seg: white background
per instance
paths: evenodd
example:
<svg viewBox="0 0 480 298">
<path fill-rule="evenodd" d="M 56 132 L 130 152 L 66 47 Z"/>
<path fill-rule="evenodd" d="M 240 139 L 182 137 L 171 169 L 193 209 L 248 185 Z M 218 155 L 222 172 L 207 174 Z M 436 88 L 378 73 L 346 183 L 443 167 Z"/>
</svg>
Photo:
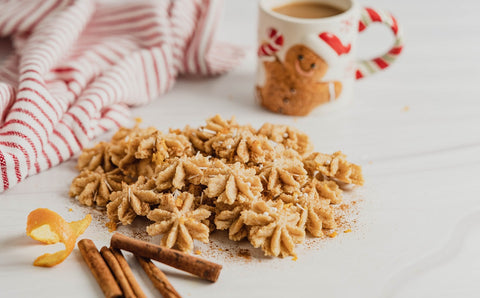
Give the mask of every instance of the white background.
<svg viewBox="0 0 480 298">
<path fill-rule="evenodd" d="M 180 80 L 171 92 L 149 105 L 132 110 L 135 117 L 143 117 L 145 125 L 153 125 L 161 129 L 201 124 L 208 117 L 218 113 L 225 117 L 235 115 L 240 123 L 251 123 L 258 128 L 265 121 L 294 125 L 309 134 L 318 151 L 330 153 L 340 149 L 353 161 L 363 166 L 366 183 L 364 187 L 354 189 L 347 197 L 361 200 L 358 222 L 352 232 L 305 247 L 298 246 L 298 261 L 255 258 L 261 254 L 251 248 L 254 258 L 250 261 L 237 257 L 232 258 L 214 246 L 198 246 L 203 256 L 223 264 L 224 268 L 217 283 L 209 284 L 162 266 L 177 290 L 186 297 L 454 297 L 478 297 L 480 290 L 480 162 L 480 26 L 478 22 L 480 2 L 472 0 L 453 1 L 373 0 L 360 3 L 385 8 L 394 12 L 405 31 L 406 47 L 402 56 L 394 66 L 382 73 L 357 83 L 353 104 L 335 113 L 300 118 L 277 115 L 261 109 L 253 99 L 255 61 L 256 1 L 227 0 L 225 17 L 218 34 L 219 39 L 246 46 L 250 51 L 242 65 L 226 76 L 210 79 Z M 32 267 L 33 260 L 47 249 L 25 236 L 26 217 L 31 210 L 40 207 L 51 208 L 70 220 L 78 219 L 92 210 L 79 205 L 67 195 L 70 182 L 76 174 L 74 161 L 70 161 L 44 173 L 31 177 L 13 189 L 0 195 L 0 297 L 94 297 L 103 295 L 76 248 L 64 263 L 49 269 Z M 367 57 L 387 49 L 392 40 L 387 29 L 372 26 L 359 40 L 360 56 Z M 100 213 L 96 212 L 92 224 L 83 236 L 93 239 L 99 248 L 109 243 L 110 234 L 105 230 Z M 128 258 L 139 280 L 150 296 L 158 294 L 132 258 Z M 235 249 L 219 235 L 213 240 L 221 248 Z M 8 51 L 4 41 L 2 55 Z"/>
</svg>

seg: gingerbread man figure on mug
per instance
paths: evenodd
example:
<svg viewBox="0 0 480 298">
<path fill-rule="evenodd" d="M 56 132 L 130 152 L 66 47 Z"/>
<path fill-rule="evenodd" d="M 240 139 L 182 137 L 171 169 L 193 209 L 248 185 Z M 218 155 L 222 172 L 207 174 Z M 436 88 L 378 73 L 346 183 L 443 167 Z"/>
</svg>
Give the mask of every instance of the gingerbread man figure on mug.
<svg viewBox="0 0 480 298">
<path fill-rule="evenodd" d="M 338 98 L 342 90 L 342 85 L 339 81 L 327 82 L 321 81 L 328 69 L 328 65 L 325 60 L 310 49 L 304 45 L 298 44 L 289 48 L 287 51 L 284 64 L 276 55 L 273 61 L 268 60 L 263 62 L 265 73 L 265 82 L 263 86 L 257 86 L 257 96 L 264 107 L 274 112 L 289 115 L 294 115 L 301 116 L 308 115 L 313 109 L 319 105 L 334 99 Z"/>
</svg>

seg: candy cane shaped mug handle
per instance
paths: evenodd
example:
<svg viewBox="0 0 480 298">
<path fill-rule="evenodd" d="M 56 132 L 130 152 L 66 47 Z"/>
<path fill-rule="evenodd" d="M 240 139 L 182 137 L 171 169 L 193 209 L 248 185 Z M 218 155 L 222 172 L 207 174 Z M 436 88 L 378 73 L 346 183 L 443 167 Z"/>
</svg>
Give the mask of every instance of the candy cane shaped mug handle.
<svg viewBox="0 0 480 298">
<path fill-rule="evenodd" d="M 396 60 L 402 51 L 404 44 L 403 37 L 403 33 L 394 16 L 382 10 L 366 7 L 361 10 L 359 25 L 359 32 L 364 31 L 371 23 L 381 23 L 389 27 L 393 32 L 395 39 L 393 47 L 386 53 L 382 56 L 371 59 L 360 60 L 357 62 L 356 79 L 360 79 L 387 68 Z"/>
</svg>

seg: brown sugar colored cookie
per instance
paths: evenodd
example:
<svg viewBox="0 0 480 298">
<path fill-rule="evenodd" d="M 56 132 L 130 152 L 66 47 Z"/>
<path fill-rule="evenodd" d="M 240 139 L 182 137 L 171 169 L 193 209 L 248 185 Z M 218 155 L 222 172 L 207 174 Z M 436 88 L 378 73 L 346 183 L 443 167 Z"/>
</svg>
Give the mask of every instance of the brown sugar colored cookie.
<svg viewBox="0 0 480 298">
<path fill-rule="evenodd" d="M 338 98 L 342 89 L 342 84 L 339 82 L 322 82 L 320 81 L 324 76 L 328 69 L 328 64 L 319 56 L 307 47 L 303 45 L 293 45 L 287 52 L 284 64 L 278 58 L 273 61 L 265 61 L 264 64 L 266 76 L 264 86 L 257 86 L 257 93 L 260 99 L 262 106 L 274 112 L 290 115 L 302 116 L 307 115 L 316 107 L 321 104 L 328 102 L 333 97 L 329 90 L 334 89 L 334 99 Z M 332 83 L 332 87 L 328 86 Z"/>
</svg>

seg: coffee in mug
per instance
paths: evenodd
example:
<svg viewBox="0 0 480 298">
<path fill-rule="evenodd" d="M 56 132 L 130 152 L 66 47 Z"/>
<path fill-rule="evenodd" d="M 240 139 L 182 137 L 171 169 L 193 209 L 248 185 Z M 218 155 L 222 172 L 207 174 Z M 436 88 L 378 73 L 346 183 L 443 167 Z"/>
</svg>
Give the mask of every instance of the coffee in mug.
<svg viewBox="0 0 480 298">
<path fill-rule="evenodd" d="M 312 2 L 294 2 L 272 8 L 273 11 L 284 15 L 299 18 L 319 18 L 330 17 L 342 13 L 343 11 L 334 6 L 322 3 Z"/>
</svg>

